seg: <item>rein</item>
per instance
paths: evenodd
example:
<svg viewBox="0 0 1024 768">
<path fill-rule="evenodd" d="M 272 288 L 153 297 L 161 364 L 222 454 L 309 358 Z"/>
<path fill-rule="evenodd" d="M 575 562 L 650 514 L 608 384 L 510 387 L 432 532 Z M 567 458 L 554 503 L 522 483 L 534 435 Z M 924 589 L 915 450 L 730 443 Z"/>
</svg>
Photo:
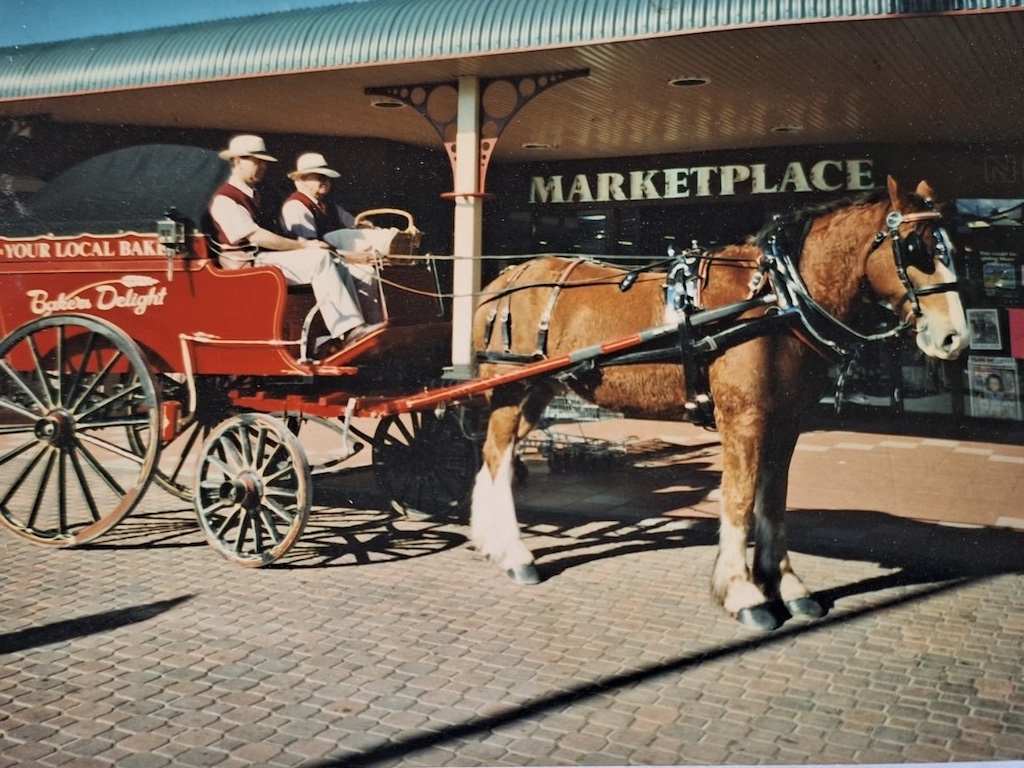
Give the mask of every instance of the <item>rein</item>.
<svg viewBox="0 0 1024 768">
<path fill-rule="evenodd" d="M 958 289 L 955 281 L 916 288 L 906 272 L 914 251 L 926 247 L 916 230 L 904 237 L 899 233 L 902 225 L 941 219 L 939 211 L 931 210 L 903 214 L 893 210 L 885 217 L 885 227 L 875 235 L 867 255 L 872 254 L 889 238 L 892 242 L 896 270 L 906 293 L 892 309 L 898 318 L 895 326 L 879 333 L 864 334 L 833 315 L 814 298 L 800 274 L 797 262 L 814 219 L 805 220 L 798 238 L 784 236 L 787 228 L 799 222 L 780 217 L 756 239 L 761 253 L 757 260 L 729 258 L 693 247 L 678 254 L 671 253 L 664 288 L 666 308 L 677 328 L 675 344 L 666 345 L 667 337 L 662 332 L 636 347 L 586 360 L 588 367 L 682 361 L 687 385 L 687 408 L 696 424 L 713 424 L 713 412 L 706 372 L 709 359 L 734 346 L 762 336 L 788 332 L 827 360 L 852 362 L 863 345 L 893 339 L 912 326 L 911 317 L 921 317 L 919 297 Z M 569 281 L 570 273 L 586 259 L 571 260 L 554 283 L 535 284 L 519 283 L 526 271 L 526 264 L 520 265 L 492 308 L 485 327 L 485 351 L 476 353 L 478 361 L 516 364 L 529 363 L 545 358 L 547 333 L 556 300 L 562 289 L 597 284 L 618 284 L 621 291 L 629 291 L 643 269 L 630 270 L 620 279 Z M 546 286 L 553 289 L 539 324 L 536 348 L 531 356 L 511 353 L 510 295 L 517 291 Z M 702 307 L 701 292 L 711 266 L 755 267 L 746 299 L 709 310 Z M 935 255 L 949 267 L 953 250 L 943 229 L 935 227 Z M 503 351 L 486 351 L 498 316 L 502 323 Z M 758 317 L 741 321 L 741 315 L 758 308 L 765 311 Z M 909 301 L 912 312 L 901 318 L 900 308 Z M 571 376 L 577 365 L 560 375 Z"/>
<path fill-rule="evenodd" d="M 876 334 L 863 334 L 840 320 L 823 307 L 811 294 L 799 273 L 796 263 L 788 251 L 780 247 L 776 236 L 772 234 L 768 239 L 763 268 L 778 297 L 778 305 L 781 310 L 795 312 L 810 338 L 798 334 L 799 338 L 821 354 L 831 358 L 842 359 L 849 357 L 853 349 L 862 344 L 884 341 L 897 336 L 911 326 L 903 320 L 892 328 Z"/>
</svg>

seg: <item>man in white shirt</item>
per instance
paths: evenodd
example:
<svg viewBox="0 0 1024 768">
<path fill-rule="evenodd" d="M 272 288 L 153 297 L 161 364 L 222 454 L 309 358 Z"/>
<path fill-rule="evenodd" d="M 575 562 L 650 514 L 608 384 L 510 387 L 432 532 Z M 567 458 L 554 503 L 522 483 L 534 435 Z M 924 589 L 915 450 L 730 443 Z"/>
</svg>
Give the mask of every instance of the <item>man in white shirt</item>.
<svg viewBox="0 0 1024 768">
<path fill-rule="evenodd" d="M 297 160 L 295 170 L 287 175 L 295 183 L 295 191 L 283 202 L 280 220 L 282 231 L 292 235 L 309 238 L 320 239 L 329 232 L 344 228 L 353 228 L 356 217 L 327 198 L 333 179 L 340 178 L 340 173 L 329 167 L 323 155 L 318 153 L 304 153 Z"/>
<path fill-rule="evenodd" d="M 295 170 L 287 175 L 295 183 L 295 190 L 283 203 L 280 216 L 281 232 L 295 237 L 326 240 L 337 248 L 339 244 L 328 235 L 355 227 L 355 217 L 328 198 L 332 180 L 340 177 L 340 173 L 330 167 L 322 154 L 312 152 L 299 155 Z M 359 303 L 367 322 L 379 323 L 384 317 L 379 283 L 372 256 L 344 252 L 345 262 L 355 286 Z M 363 222 L 363 226 L 369 226 L 369 222 Z"/>
<path fill-rule="evenodd" d="M 216 231 L 215 235 L 221 250 L 220 261 L 224 268 L 243 266 L 250 261 L 257 265 L 271 265 L 280 268 L 289 284 L 311 284 L 321 315 L 332 338 L 314 352 L 322 360 L 380 327 L 367 325 L 355 296 L 355 288 L 345 266 L 334 258 L 327 243 L 319 239 L 299 237 L 295 239 L 276 234 L 260 207 L 256 187 L 263 177 L 268 164 L 277 160 L 268 154 L 263 139 L 253 135 L 235 136 L 219 156 L 231 163 L 230 178 L 214 194 L 210 201 L 209 212 Z"/>
</svg>

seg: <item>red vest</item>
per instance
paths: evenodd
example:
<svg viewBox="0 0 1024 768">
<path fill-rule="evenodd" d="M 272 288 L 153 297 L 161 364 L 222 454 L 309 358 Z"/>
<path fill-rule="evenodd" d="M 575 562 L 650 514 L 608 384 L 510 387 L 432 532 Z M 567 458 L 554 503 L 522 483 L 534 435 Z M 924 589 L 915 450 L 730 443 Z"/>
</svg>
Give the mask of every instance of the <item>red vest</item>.
<svg viewBox="0 0 1024 768">
<path fill-rule="evenodd" d="M 323 237 L 327 233 L 344 227 L 337 206 L 330 203 L 317 204 L 302 193 L 296 190 L 285 202 L 296 200 L 303 204 L 313 215 L 317 238 Z"/>
<path fill-rule="evenodd" d="M 244 207 L 251 215 L 257 226 L 266 229 L 274 229 L 267 226 L 262 213 L 255 198 L 251 198 L 238 188 L 230 183 L 225 183 L 215 191 L 213 197 L 224 196 Z M 232 244 L 222 230 L 217 222 L 212 222 L 216 234 L 217 242 L 224 246 L 237 247 L 248 245 L 248 240 L 244 240 L 236 244 Z"/>
</svg>

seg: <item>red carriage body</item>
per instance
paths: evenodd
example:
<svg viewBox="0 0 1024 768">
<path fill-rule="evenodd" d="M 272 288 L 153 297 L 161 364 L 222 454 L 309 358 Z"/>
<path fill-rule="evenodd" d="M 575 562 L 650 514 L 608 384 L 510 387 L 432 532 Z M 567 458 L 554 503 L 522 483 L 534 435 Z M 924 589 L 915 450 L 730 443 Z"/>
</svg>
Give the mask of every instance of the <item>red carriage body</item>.
<svg viewBox="0 0 1024 768">
<path fill-rule="evenodd" d="M 141 345 L 154 369 L 161 372 L 193 372 L 197 375 L 301 376 L 355 374 L 349 363 L 353 356 L 343 355 L 327 367 L 307 359 L 300 345 L 301 328 L 313 303 L 310 290 L 300 286 L 289 288 L 279 270 L 271 266 L 222 271 L 208 252 L 203 236 L 190 235 L 180 252 L 163 245 L 155 232 L 68 237 L 0 238 L 1 335 L 5 337 L 20 326 L 40 317 L 71 313 L 99 316 L 125 331 Z M 443 342 L 451 326 L 439 312 L 432 275 L 425 266 L 403 265 L 388 268 L 384 291 L 389 324 L 395 333 L 383 334 L 357 350 L 391 349 L 426 339 Z"/>
<path fill-rule="evenodd" d="M 221 270 L 206 238 L 192 222 L 201 220 L 210 194 L 227 172 L 215 153 L 189 148 L 156 146 L 120 150 L 71 170 L 11 215 L 0 216 L 0 521 L 35 542 L 64 547 L 88 542 L 111 528 L 134 507 L 152 479 L 178 497 L 194 499 L 206 536 L 226 557 L 245 565 L 262 565 L 282 555 L 302 530 L 310 505 L 312 469 L 294 435 L 313 422 L 330 430 L 341 444 L 334 465 L 359 449 L 351 434 L 373 443 L 378 478 L 420 498 L 394 499 L 407 506 L 453 505 L 469 488 L 468 476 L 439 496 L 424 461 L 437 455 L 415 445 L 422 431 L 453 440 L 470 470 L 473 450 L 465 430 L 447 414 L 412 414 L 408 399 L 396 405 L 389 394 L 420 390 L 438 381 L 449 358 L 450 320 L 432 260 L 403 257 L 398 264 L 377 267 L 379 295 L 374 298 L 385 327 L 323 361 L 311 354 L 319 320 L 309 286 L 289 286 L 275 266 Z M 371 437 L 349 423 L 364 401 L 371 416 L 388 414 Z M 139 204 L 124 211 L 126 196 Z"/>
</svg>

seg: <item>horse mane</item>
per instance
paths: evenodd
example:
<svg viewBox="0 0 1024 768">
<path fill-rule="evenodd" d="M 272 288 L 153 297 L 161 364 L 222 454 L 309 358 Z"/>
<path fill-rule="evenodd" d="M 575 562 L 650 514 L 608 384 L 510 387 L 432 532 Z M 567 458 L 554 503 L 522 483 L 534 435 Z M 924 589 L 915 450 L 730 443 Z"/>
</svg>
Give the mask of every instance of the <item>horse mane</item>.
<svg viewBox="0 0 1024 768">
<path fill-rule="evenodd" d="M 842 209 L 851 207 L 875 205 L 887 199 L 888 191 L 884 188 L 877 188 L 859 194 L 811 205 L 777 215 L 751 238 L 752 243 L 763 249 L 773 238 L 797 258 L 802 251 L 804 241 L 814 221 Z"/>
</svg>

